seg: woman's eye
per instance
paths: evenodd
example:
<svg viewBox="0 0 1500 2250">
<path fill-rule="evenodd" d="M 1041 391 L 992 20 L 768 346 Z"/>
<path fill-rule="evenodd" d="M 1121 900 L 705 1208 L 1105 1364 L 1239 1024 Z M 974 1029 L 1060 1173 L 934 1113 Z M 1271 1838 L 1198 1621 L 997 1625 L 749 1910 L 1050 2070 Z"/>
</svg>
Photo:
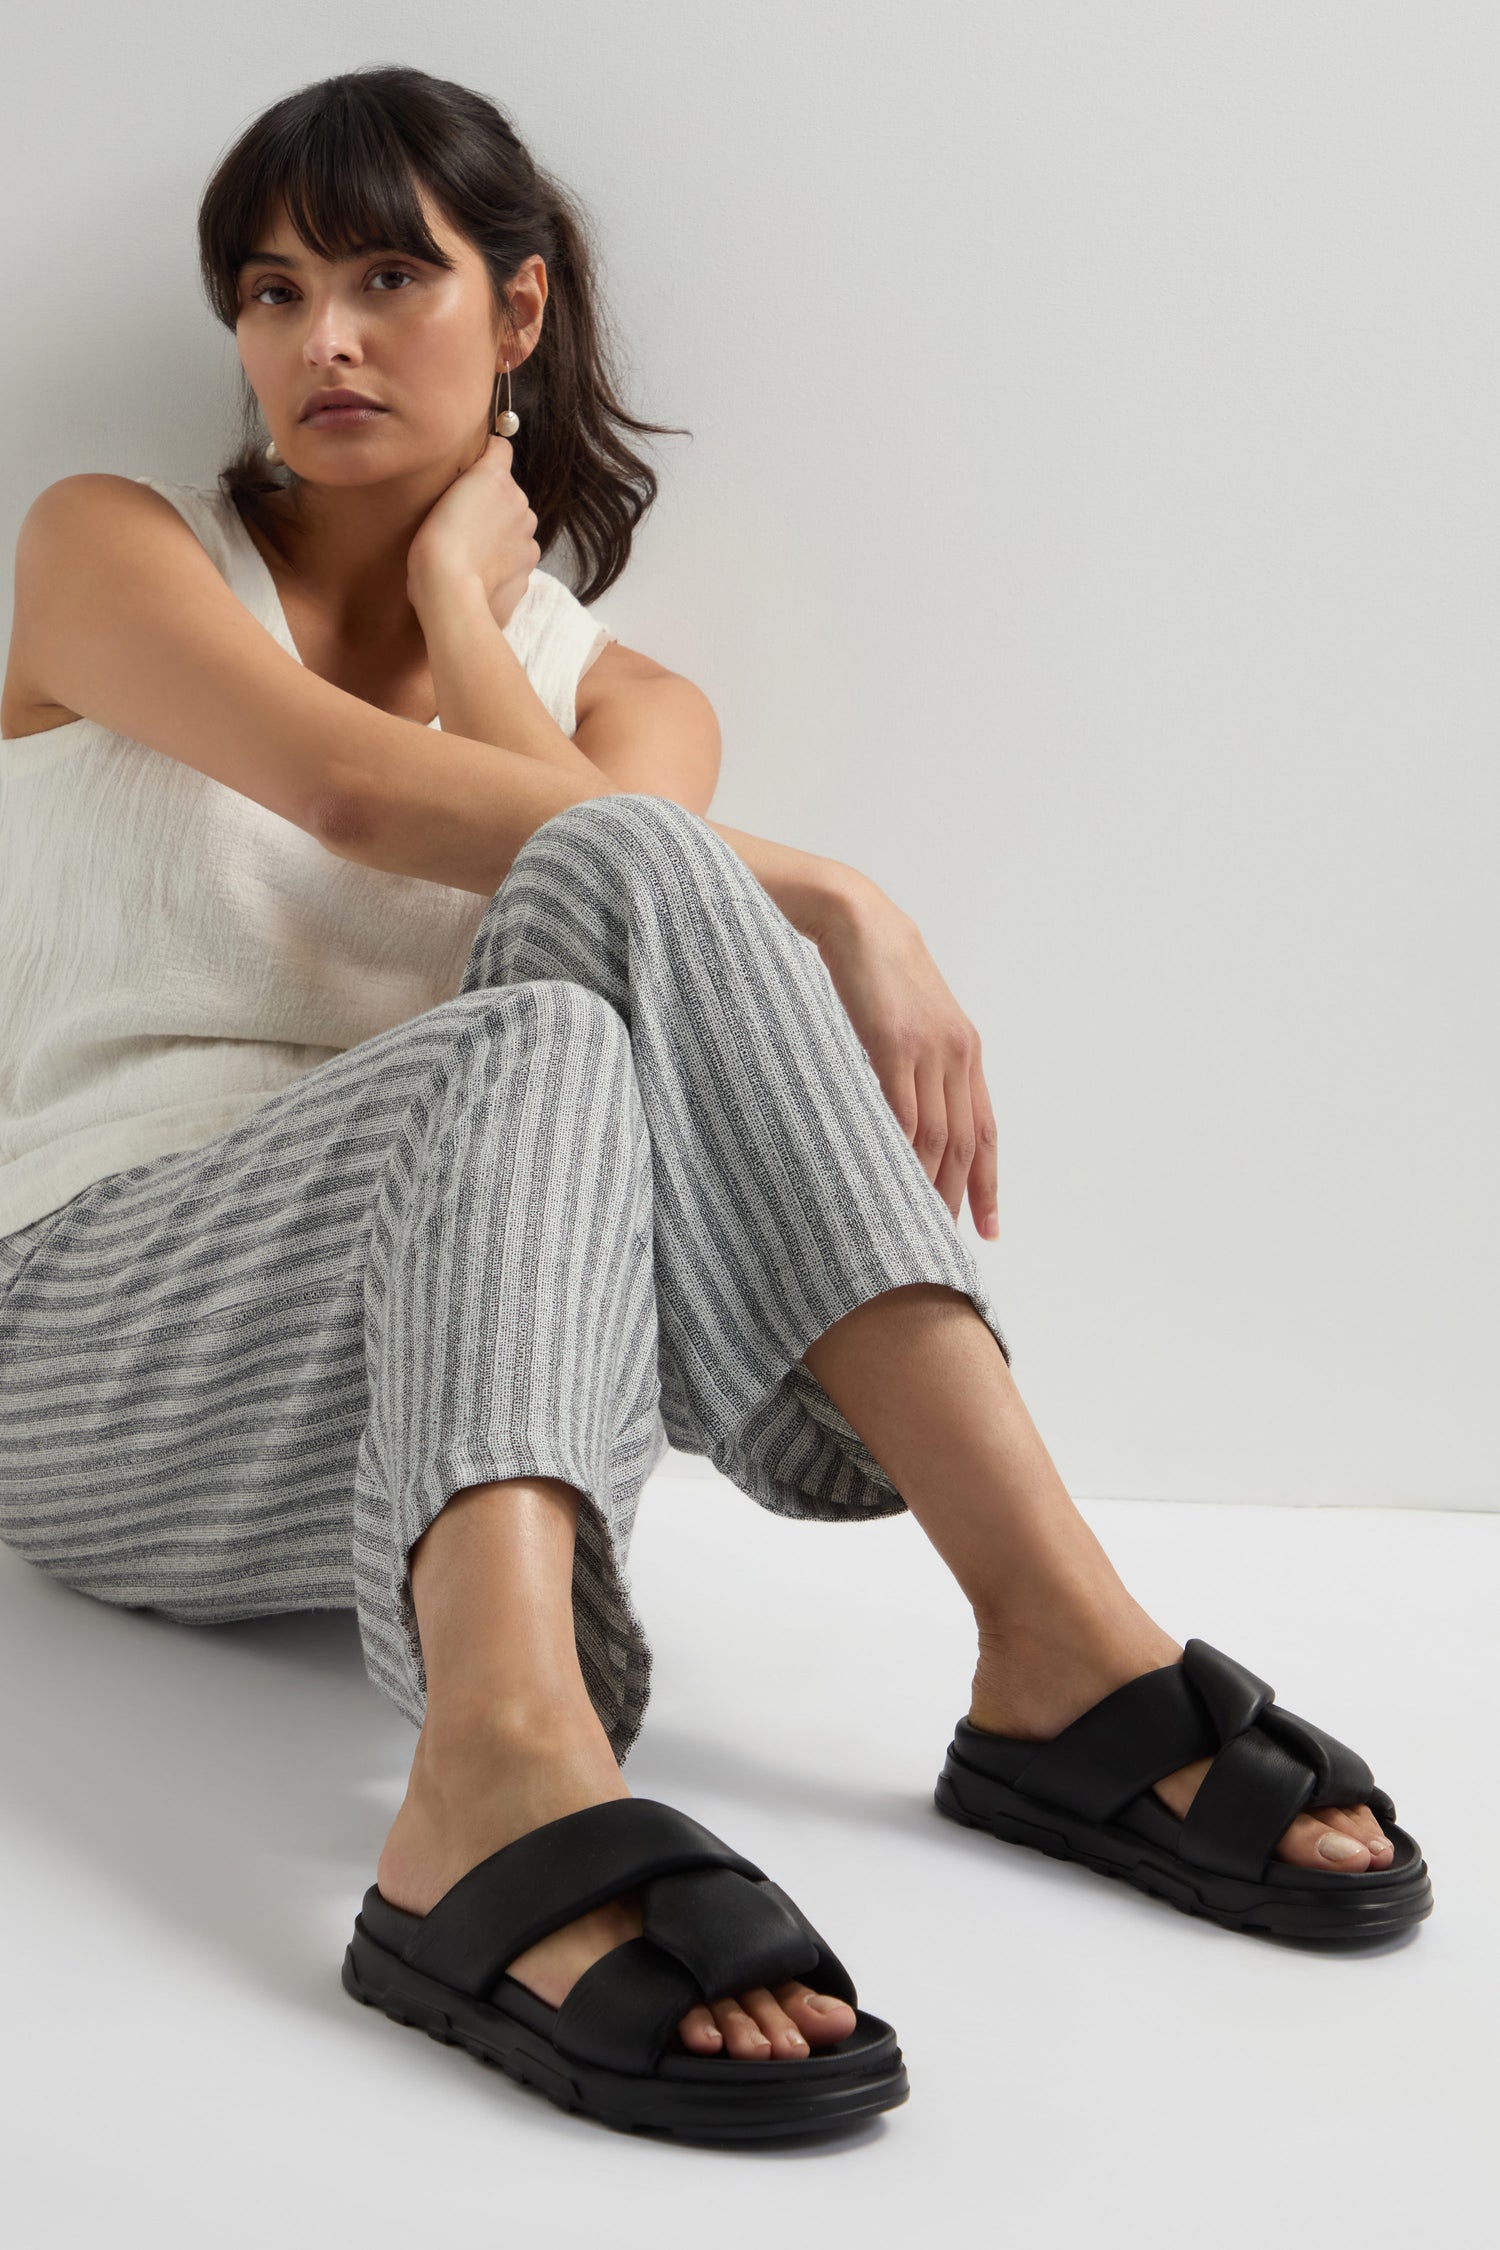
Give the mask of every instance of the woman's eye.
<svg viewBox="0 0 1500 2250">
<path fill-rule="evenodd" d="M 395 268 L 375 269 L 370 278 L 374 280 L 392 277 L 405 282 L 412 282 L 414 277 L 404 269 Z M 288 285 L 272 283 L 260 284 L 251 294 L 249 301 L 255 303 L 261 303 L 268 292 L 274 290 L 287 290 Z M 378 293 L 404 293 L 400 291 L 382 291 Z"/>
</svg>

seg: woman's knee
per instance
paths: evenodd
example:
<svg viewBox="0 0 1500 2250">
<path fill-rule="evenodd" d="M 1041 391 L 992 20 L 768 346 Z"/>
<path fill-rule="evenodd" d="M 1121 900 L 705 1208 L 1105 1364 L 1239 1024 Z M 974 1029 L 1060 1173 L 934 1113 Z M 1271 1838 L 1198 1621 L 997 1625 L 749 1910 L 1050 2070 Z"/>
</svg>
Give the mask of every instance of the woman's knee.
<svg viewBox="0 0 1500 2250">
<path fill-rule="evenodd" d="M 541 978 L 473 989 L 441 1004 L 468 1035 L 469 1026 L 478 1024 L 489 1037 L 504 1040 L 540 1037 L 550 1051 L 584 1050 L 590 1058 L 617 1068 L 629 1062 L 632 1051 L 628 1027 L 616 1006 L 591 987 L 567 978 Z"/>
<path fill-rule="evenodd" d="M 622 792 L 582 800 L 553 816 L 529 837 L 514 860 L 512 870 L 544 866 L 566 877 L 603 867 L 620 878 L 651 881 L 668 866 L 675 870 L 729 850 L 705 819 L 672 799 L 647 793 Z"/>
</svg>

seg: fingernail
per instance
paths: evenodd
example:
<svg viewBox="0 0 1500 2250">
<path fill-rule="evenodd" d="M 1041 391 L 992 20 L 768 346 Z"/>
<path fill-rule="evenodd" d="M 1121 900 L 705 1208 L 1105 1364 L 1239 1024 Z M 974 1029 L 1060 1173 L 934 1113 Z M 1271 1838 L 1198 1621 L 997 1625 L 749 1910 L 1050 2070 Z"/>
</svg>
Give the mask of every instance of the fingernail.
<svg viewBox="0 0 1500 2250">
<path fill-rule="evenodd" d="M 1357 1855 L 1363 1847 L 1356 1839 L 1348 1835 L 1329 1831 L 1320 1838 L 1318 1848 L 1321 1855 L 1332 1861 L 1346 1861 Z"/>
</svg>

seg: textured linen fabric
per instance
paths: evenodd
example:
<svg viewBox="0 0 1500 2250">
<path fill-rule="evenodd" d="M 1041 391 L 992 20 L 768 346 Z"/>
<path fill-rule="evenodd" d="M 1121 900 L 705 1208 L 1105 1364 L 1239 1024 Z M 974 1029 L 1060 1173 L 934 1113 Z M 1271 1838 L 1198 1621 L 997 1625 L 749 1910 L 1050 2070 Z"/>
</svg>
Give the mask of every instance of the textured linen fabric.
<svg viewBox="0 0 1500 2250">
<path fill-rule="evenodd" d="M 630 1598 L 625 1562 L 641 1488 L 669 1444 L 707 1457 L 756 1502 L 779 1515 L 851 1522 L 899 1512 L 906 1503 L 800 1359 L 809 1344 L 858 1303 L 906 1283 L 939 1282 L 969 1295 L 1008 1363 L 1010 1352 L 971 1252 L 897 1122 L 821 958 L 707 821 L 665 798 L 625 793 L 569 806 L 533 832 L 482 914 L 457 995 L 313 1067 L 211 1143 L 118 1171 L 0 1244 L 0 1538 L 46 1573 L 99 1600 L 204 1623 L 324 1606 L 356 1609 L 367 1674 L 420 1726 L 427 1690 L 408 1574 L 409 1549 L 457 1489 L 525 1472 L 561 1477 L 582 1492 L 572 1594 L 580 1669 L 619 1760 L 637 1737 L 648 1699 L 651 1650 Z"/>
<path fill-rule="evenodd" d="M 158 1155 L 201 1146 L 310 1068 L 454 994 L 487 901 L 483 895 L 353 864 L 244 794 L 149 746 L 83 719 L 0 743 L 0 1234 L 22 1228 L 100 1177 Z M 537 569 L 505 629 L 534 689 L 564 733 L 576 732 L 576 683 L 613 634 L 559 579 Z M 140 478 L 178 509 L 233 590 L 286 652 L 298 656 L 272 576 L 231 501 L 219 488 Z"/>
</svg>

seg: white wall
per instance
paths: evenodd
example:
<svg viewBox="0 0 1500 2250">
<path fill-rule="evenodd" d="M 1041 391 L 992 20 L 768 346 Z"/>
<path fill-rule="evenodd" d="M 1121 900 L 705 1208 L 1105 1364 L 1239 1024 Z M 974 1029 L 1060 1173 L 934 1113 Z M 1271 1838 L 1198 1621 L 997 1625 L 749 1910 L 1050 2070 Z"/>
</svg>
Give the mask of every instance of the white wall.
<svg viewBox="0 0 1500 2250">
<path fill-rule="evenodd" d="M 1001 1242 L 970 1241 L 996 1286 L 1021 1388 L 1074 1494 L 1494 1508 L 1497 1336 L 1496 749 L 1495 126 L 1500 14 L 1492 6 L 1279 0 L 1218 4 L 641 5 L 451 1 L 419 28 L 405 5 L 62 5 L 6 19 L 2 538 L 45 482 L 81 468 L 210 478 L 227 434 L 234 347 L 198 297 L 192 227 L 203 180 L 245 121 L 286 90 L 358 63 L 408 61 L 486 90 L 595 214 L 637 412 L 696 431 L 659 447 L 665 489 L 626 578 L 599 607 L 627 640 L 700 681 L 721 712 L 727 752 L 716 817 L 857 863 L 912 912 L 983 1040 L 1002 1137 Z"/>
</svg>

